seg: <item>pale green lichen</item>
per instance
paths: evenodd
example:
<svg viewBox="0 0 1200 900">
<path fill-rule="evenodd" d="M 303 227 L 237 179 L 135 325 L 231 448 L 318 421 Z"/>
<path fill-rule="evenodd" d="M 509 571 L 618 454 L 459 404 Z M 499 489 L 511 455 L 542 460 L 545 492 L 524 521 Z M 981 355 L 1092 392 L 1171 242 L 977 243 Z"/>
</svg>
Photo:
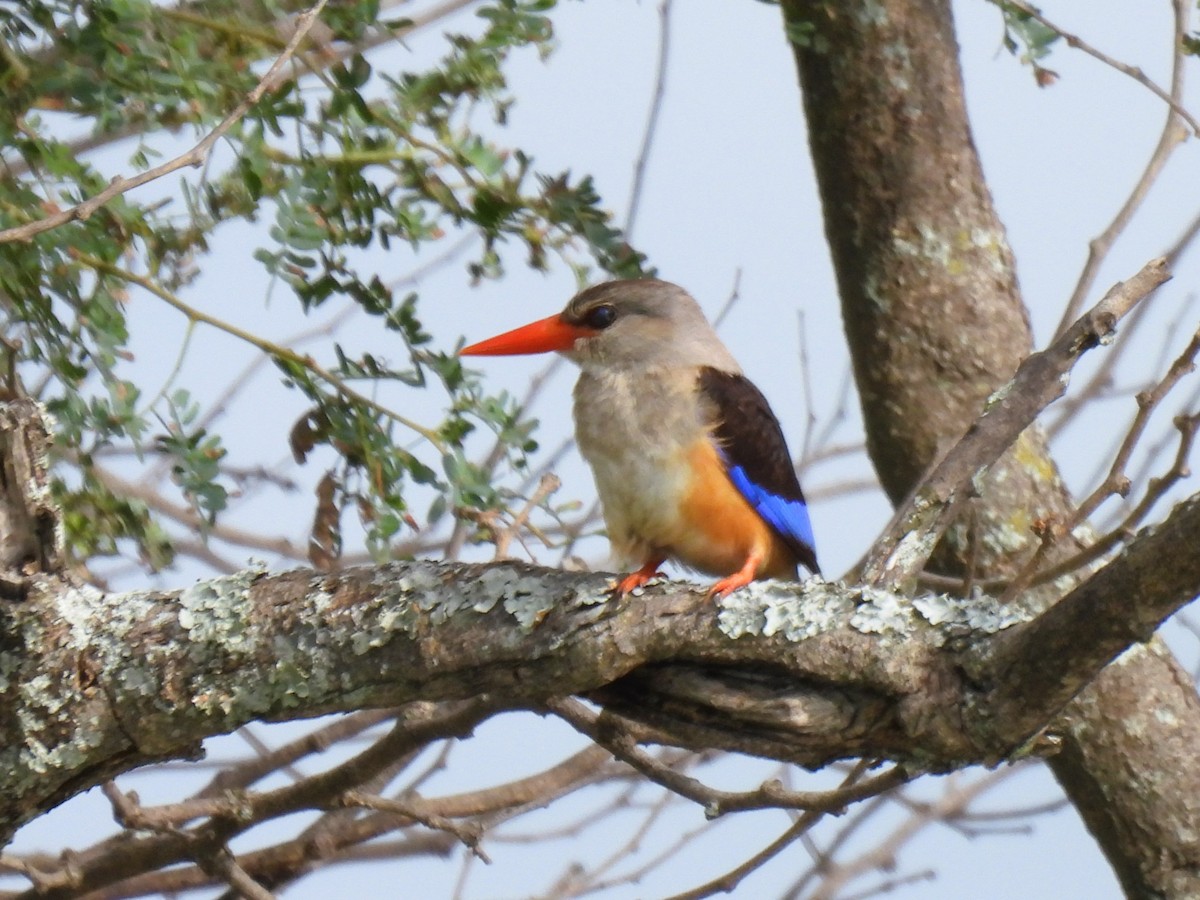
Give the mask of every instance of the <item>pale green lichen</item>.
<svg viewBox="0 0 1200 900">
<path fill-rule="evenodd" d="M 860 593 L 860 600 L 849 620 L 850 627 L 863 633 L 883 635 L 902 635 L 911 633 L 913 629 L 913 613 L 907 599 L 885 591 L 864 587 Z"/>
<path fill-rule="evenodd" d="M 1024 621 L 1025 617 L 1018 608 L 1000 603 L 996 597 L 981 594 L 965 598 L 942 594 L 927 594 L 912 598 L 911 602 L 914 609 L 918 612 L 932 625 L 965 628 L 974 633 L 992 634 Z"/>
<path fill-rule="evenodd" d="M 882 54 L 887 66 L 889 84 L 901 95 L 910 95 L 913 81 L 911 54 L 909 48 L 903 45 L 893 44 L 884 47 Z"/>
<path fill-rule="evenodd" d="M 117 676 L 122 692 L 130 695 L 153 696 L 158 690 L 157 682 L 150 672 L 139 668 L 129 667 L 123 667 L 118 671 Z"/>
<path fill-rule="evenodd" d="M 177 599 L 177 622 L 187 631 L 190 642 L 222 645 L 232 654 L 240 654 L 251 651 L 256 641 L 249 627 L 249 596 L 251 588 L 259 573 L 252 570 L 195 583 L 180 593 Z"/>
<path fill-rule="evenodd" d="M 565 597 L 558 586 L 544 585 L 543 577 L 537 574 L 519 576 L 504 589 L 504 609 L 516 618 L 522 629 L 528 632 L 538 625 L 555 607 L 562 605 L 575 606 L 590 606 L 606 602 L 610 596 L 606 587 L 597 579 L 573 586 Z"/>
<path fill-rule="evenodd" d="M 868 302 L 879 312 L 886 315 L 891 311 L 891 298 L 890 289 L 881 283 L 880 279 L 874 272 L 867 272 L 863 279 L 863 289 L 864 295 Z"/>
<path fill-rule="evenodd" d="M 386 626 L 394 630 L 410 634 L 416 634 L 424 618 L 422 614 L 446 605 L 453 606 L 458 598 L 451 596 L 451 586 L 442 575 L 440 568 L 433 563 L 418 563 L 407 566 L 398 573 L 387 567 L 378 571 L 373 581 L 379 597 L 379 603 L 397 614 L 388 618 Z"/>
<path fill-rule="evenodd" d="M 562 605 L 577 606 L 604 603 L 608 596 L 603 588 L 590 580 L 567 588 L 560 584 L 547 584 L 545 572 L 526 570 L 518 566 L 495 566 L 484 569 L 473 579 L 447 579 L 442 565 L 431 563 L 411 565 L 387 586 L 392 611 L 379 617 L 366 635 L 358 640 L 355 646 L 363 652 L 392 631 L 414 633 L 424 625 L 439 625 L 464 612 L 486 614 L 494 610 L 498 604 L 526 631 L 533 629 L 554 607 Z"/>
<path fill-rule="evenodd" d="M 1006 242 L 1002 233 L 993 229 L 964 223 L 938 227 L 923 222 L 915 225 L 915 235 L 910 228 L 908 234 L 898 233 L 892 237 L 892 246 L 898 255 L 918 260 L 931 262 L 955 278 L 978 271 L 980 262 L 989 264 L 993 274 L 1006 279 L 1010 273 Z"/>
<path fill-rule="evenodd" d="M 718 628 L 733 640 L 746 635 L 780 635 L 791 641 L 799 641 L 845 627 L 867 634 L 905 638 L 917 634 L 923 623 L 936 628 L 926 636 L 939 645 L 952 636 L 961 636 L 962 631 L 993 633 L 1024 620 L 1021 611 L 998 603 L 996 599 L 989 596 L 962 598 L 930 594 L 912 598 L 873 588 L 847 588 L 843 585 L 810 580 L 799 592 L 795 584 L 770 581 L 755 582 L 718 600 Z"/>
<path fill-rule="evenodd" d="M 781 635 L 792 641 L 799 641 L 839 627 L 852 607 L 837 586 L 811 579 L 800 594 L 793 583 L 770 581 L 754 582 L 719 599 L 718 627 L 728 636 L 735 639 L 744 635 Z"/>
<path fill-rule="evenodd" d="M 1172 710 L 1156 707 L 1153 713 L 1155 717 L 1160 723 L 1172 728 L 1177 727 L 1180 723 L 1177 717 Z"/>
<path fill-rule="evenodd" d="M 312 590 L 308 595 L 307 599 L 314 612 L 324 612 L 328 610 L 333 601 L 333 595 L 326 591 L 317 588 Z"/>
<path fill-rule="evenodd" d="M 54 598 L 57 614 L 70 625 L 72 646 L 79 650 L 96 649 L 96 630 L 98 622 L 102 622 L 107 646 L 123 646 L 126 638 L 135 627 L 143 625 L 156 611 L 158 605 L 146 593 L 116 594 L 105 594 L 89 586 L 82 585 L 60 591 Z"/>
<path fill-rule="evenodd" d="M 877 0 L 866 0 L 866 2 L 851 4 L 848 11 L 857 23 L 863 27 L 881 27 L 890 22 L 886 7 Z"/>
<path fill-rule="evenodd" d="M 47 676 L 41 675 L 24 682 L 19 686 L 18 710 L 17 719 L 25 739 L 22 746 L 6 749 L 0 756 L 0 769 L 15 777 L 41 777 L 60 769 L 71 769 L 83 764 L 89 751 L 101 738 L 94 729 L 79 729 L 76 722 L 74 739 L 51 747 L 37 736 L 45 732 L 54 733 L 60 731 L 60 723 L 56 722 L 63 708 L 72 706 L 72 698 L 63 696 Z"/>
<path fill-rule="evenodd" d="M 7 624 L 17 638 L 16 643 L 23 648 L 24 655 L 0 654 L 0 672 L 4 672 L 3 685 L 5 702 L 17 710 L 16 717 L 24 737 L 20 742 L 0 749 L 0 770 L 6 773 L 6 789 L 14 796 L 20 796 L 57 770 L 79 766 L 86 760 L 88 752 L 102 739 L 88 723 L 73 720 L 77 711 L 72 694 L 79 690 L 73 682 L 58 683 L 46 674 L 31 674 L 26 665 L 37 660 L 50 650 L 47 642 L 52 639 L 38 613 L 31 605 L 12 613 Z M 60 734 L 76 729 L 74 740 L 51 746 L 46 743 L 46 736 Z M 72 590 L 63 593 L 73 603 L 80 596 Z"/>
<path fill-rule="evenodd" d="M 983 410 L 984 416 L 996 405 L 1007 399 L 1011 392 L 1014 386 L 1013 380 L 1009 380 L 1001 385 L 988 396 L 984 402 Z"/>
<path fill-rule="evenodd" d="M 13 675 L 17 673 L 19 669 L 19 659 L 16 654 L 0 651 L 0 696 L 4 696 L 11 688 Z"/>
<path fill-rule="evenodd" d="M 1002 231 L 992 228 L 987 228 L 976 225 L 969 230 L 969 240 L 971 245 L 978 249 L 986 251 L 985 260 L 990 260 L 993 274 L 1002 279 L 1008 279 L 1012 275 L 1009 249 L 1006 237 Z"/>
<path fill-rule="evenodd" d="M 525 631 L 532 630 L 554 607 L 565 604 L 575 606 L 602 603 L 608 598 L 605 592 L 589 582 L 567 587 L 557 584 L 547 584 L 544 572 L 526 570 L 516 565 L 487 567 L 472 578 L 450 577 L 454 571 L 441 564 L 429 563 L 405 564 L 402 573 L 384 568 L 375 579 L 379 600 L 362 608 L 366 622 L 352 640 L 352 649 L 360 654 L 383 645 L 397 633 L 416 635 L 431 626 L 436 627 L 463 613 L 488 614 L 499 606 L 515 618 Z"/>
</svg>

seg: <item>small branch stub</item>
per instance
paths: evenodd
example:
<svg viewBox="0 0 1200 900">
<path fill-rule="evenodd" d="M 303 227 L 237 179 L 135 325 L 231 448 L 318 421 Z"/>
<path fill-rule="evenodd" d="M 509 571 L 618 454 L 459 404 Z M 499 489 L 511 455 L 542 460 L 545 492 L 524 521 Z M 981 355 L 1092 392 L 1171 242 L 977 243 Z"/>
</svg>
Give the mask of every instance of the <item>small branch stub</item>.
<svg viewBox="0 0 1200 900">
<path fill-rule="evenodd" d="M 30 575 L 58 573 L 63 565 L 63 542 L 60 518 L 50 493 L 48 453 L 51 439 L 45 411 L 38 402 L 20 397 L 0 405 L 0 593 L 3 599 L 22 599 L 25 592 L 24 582 Z"/>
</svg>

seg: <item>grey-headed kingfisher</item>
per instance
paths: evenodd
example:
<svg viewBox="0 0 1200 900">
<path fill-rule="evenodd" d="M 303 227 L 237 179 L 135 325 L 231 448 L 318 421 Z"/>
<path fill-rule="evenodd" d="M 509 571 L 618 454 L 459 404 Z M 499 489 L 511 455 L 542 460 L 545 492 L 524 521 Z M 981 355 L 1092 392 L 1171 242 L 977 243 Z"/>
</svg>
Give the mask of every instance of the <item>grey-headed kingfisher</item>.
<svg viewBox="0 0 1200 900">
<path fill-rule="evenodd" d="M 618 582 L 617 593 L 621 596 L 653 579 L 666 559 L 720 578 L 709 591 L 718 597 L 761 578 L 796 578 L 798 564 L 819 574 L 809 514 L 781 427 L 762 393 L 747 379 L 690 294 L 677 285 L 651 278 L 602 283 L 578 293 L 560 313 L 463 348 L 462 355 L 511 355 L 557 351 L 582 368 L 574 393 L 574 420 L 578 446 L 593 471 L 610 540 L 618 556 L 641 567 Z"/>
</svg>

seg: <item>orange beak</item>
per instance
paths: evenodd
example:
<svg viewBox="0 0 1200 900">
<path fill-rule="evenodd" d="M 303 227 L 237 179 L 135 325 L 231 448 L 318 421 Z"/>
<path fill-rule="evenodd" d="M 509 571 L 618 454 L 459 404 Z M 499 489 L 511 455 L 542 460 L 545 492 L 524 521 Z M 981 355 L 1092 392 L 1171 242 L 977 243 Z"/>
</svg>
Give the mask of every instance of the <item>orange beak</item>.
<svg viewBox="0 0 1200 900">
<path fill-rule="evenodd" d="M 460 355 L 490 356 L 532 354 L 567 350 L 579 339 L 598 334 L 596 330 L 564 322 L 558 313 L 546 318 L 465 347 L 460 351 Z"/>
</svg>

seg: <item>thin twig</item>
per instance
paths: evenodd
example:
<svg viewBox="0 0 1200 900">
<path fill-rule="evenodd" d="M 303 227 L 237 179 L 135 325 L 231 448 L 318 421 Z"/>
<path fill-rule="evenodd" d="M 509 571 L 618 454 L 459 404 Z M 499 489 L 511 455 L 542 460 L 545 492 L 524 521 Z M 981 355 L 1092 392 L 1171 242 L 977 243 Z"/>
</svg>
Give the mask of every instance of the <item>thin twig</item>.
<svg viewBox="0 0 1200 900">
<path fill-rule="evenodd" d="M 662 109 L 668 68 L 670 41 L 670 21 L 672 0 L 662 0 L 658 8 L 660 20 L 659 36 L 660 40 L 654 91 L 641 144 L 641 149 L 634 166 L 634 173 L 624 231 L 626 240 L 631 241 L 640 208 L 648 160 L 653 144 Z"/>
<path fill-rule="evenodd" d="M 694 889 L 673 896 L 668 900 L 698 900 L 720 893 L 730 893 L 750 874 L 758 869 L 784 849 L 811 830 L 830 810 L 810 809 L 800 816 L 776 839 L 736 868 Z M 836 791 L 850 791 L 856 787 L 855 782 L 864 770 L 861 766 L 856 766 Z"/>
<path fill-rule="evenodd" d="M 577 700 L 554 699 L 547 703 L 547 708 L 643 775 L 671 791 L 703 806 L 707 816 L 714 818 L 729 812 L 769 808 L 833 811 L 842 809 L 849 804 L 893 788 L 915 777 L 900 765 L 844 789 L 804 792 L 786 790 L 779 781 L 768 781 L 754 791 L 732 792 L 709 787 L 698 780 L 664 765 L 637 746 L 633 737 L 621 729 L 617 718 L 607 713 L 594 713 Z"/>
<path fill-rule="evenodd" d="M 204 872 L 226 882 L 233 891 L 235 896 L 244 900 L 275 900 L 275 895 L 260 884 L 241 867 L 228 847 L 223 846 L 213 853 L 198 854 L 197 863 Z"/>
<path fill-rule="evenodd" d="M 926 805 L 924 809 L 915 811 L 889 835 L 853 860 L 837 865 L 826 858 L 822 881 L 807 897 L 811 900 L 830 900 L 839 896 L 842 887 L 861 875 L 893 864 L 900 849 L 929 825 L 939 823 L 959 814 L 980 795 L 1008 778 L 1014 770 L 1000 769 L 988 773 L 970 784 L 953 791 L 948 791 L 936 801 Z"/>
<path fill-rule="evenodd" d="M 1117 71 L 1131 78 L 1149 90 L 1170 107 L 1172 111 L 1187 123 L 1195 135 L 1200 136 L 1200 124 L 1179 101 L 1173 90 L 1170 94 L 1148 77 L 1140 67 L 1129 65 L 1106 54 L 1085 41 L 1077 35 L 1067 31 L 1049 20 L 1036 8 L 1018 0 L 1004 0 L 1004 6 L 1010 7 L 1035 20 L 1061 37 L 1070 47 L 1080 50 Z M 1178 39 L 1173 43 L 1177 54 L 1181 51 Z"/>
<path fill-rule="evenodd" d="M 1044 531 L 1042 540 L 1032 556 L 1012 580 L 1001 599 L 1002 603 L 1010 602 L 1030 585 L 1037 571 L 1060 536 L 1072 534 L 1079 525 L 1090 517 L 1101 504 L 1111 496 L 1127 494 L 1130 486 L 1126 467 L 1154 412 L 1165 397 L 1184 376 L 1194 371 L 1196 355 L 1200 353 L 1200 331 L 1198 329 L 1185 349 L 1173 363 L 1164 377 L 1150 390 L 1137 394 L 1138 410 L 1113 460 L 1106 478 L 1075 510 L 1068 520 Z M 1109 542 L 1102 542 L 1038 575 L 1038 583 L 1046 583 L 1101 555 L 1121 539 L 1117 538 Z M 1192 434 L 1184 424 L 1179 426 L 1183 434 L 1182 453 L 1190 448 Z M 1150 494 L 1154 503 L 1165 490 L 1164 486 Z M 1184 463 L 1177 458 L 1175 470 L 1181 478 Z M 1150 510 L 1144 499 L 1138 509 Z M 1095 548 L 1101 544 L 1106 545 L 1100 551 Z"/>
<path fill-rule="evenodd" d="M 343 379 L 315 362 L 312 358 L 301 355 L 290 348 L 268 340 L 230 323 L 195 308 L 170 291 L 150 279 L 85 253 L 78 253 L 77 257 L 84 263 L 98 272 L 116 277 L 145 289 L 182 313 L 191 321 L 204 323 L 228 334 L 276 358 L 307 370 L 332 387 L 345 398 L 361 405 L 412 430 L 442 452 L 446 452 L 445 441 L 433 430 L 425 427 L 351 388 Z"/>
<path fill-rule="evenodd" d="M 1188 0 L 1173 0 L 1175 15 L 1171 90 L 1169 95 L 1147 78 L 1141 70 L 1113 60 L 1050 22 L 1035 9 L 1018 0 L 1007 4 L 1030 16 L 1060 35 L 1072 46 L 1084 51 L 1145 85 L 1168 104 L 1169 112 L 1156 146 L 1142 174 L 1119 211 L 1103 232 L 1089 243 L 1088 256 L 1071 297 L 1064 310 L 1056 334 L 1061 334 L 1077 318 L 1105 258 L 1140 206 L 1158 177 L 1170 155 L 1186 136 L 1186 131 L 1180 124 L 1181 119 L 1186 120 L 1196 134 L 1200 135 L 1200 126 L 1182 107 L 1184 64 L 1181 42 L 1188 29 Z"/>
<path fill-rule="evenodd" d="M 339 806 L 351 808 L 362 808 L 395 814 L 419 823 L 431 829 L 451 834 L 485 863 L 490 863 L 488 856 L 480 849 L 479 845 L 482 835 L 482 830 L 478 823 L 458 823 L 452 819 L 429 812 L 418 799 L 406 799 L 386 798 L 357 791 L 348 791 L 336 801 Z"/>
<path fill-rule="evenodd" d="M 495 550 L 494 559 L 499 560 L 506 558 L 513 539 L 517 537 L 522 528 L 531 527 L 529 519 L 533 512 L 561 487 L 561 481 L 557 475 L 548 472 L 542 476 L 536 489 L 530 496 L 525 504 L 508 525 L 495 534 Z"/>
</svg>

